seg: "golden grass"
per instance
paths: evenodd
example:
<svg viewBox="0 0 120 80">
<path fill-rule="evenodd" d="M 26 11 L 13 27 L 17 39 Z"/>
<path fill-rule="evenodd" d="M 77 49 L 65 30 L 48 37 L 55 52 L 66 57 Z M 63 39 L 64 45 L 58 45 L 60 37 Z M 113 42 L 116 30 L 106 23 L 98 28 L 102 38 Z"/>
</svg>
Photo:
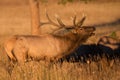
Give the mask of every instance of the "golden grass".
<svg viewBox="0 0 120 80">
<path fill-rule="evenodd" d="M 62 64 L 60 63 L 53 63 L 55 64 L 51 63 L 49 64 L 41 61 L 39 62 L 33 62 L 35 61 L 25 63 L 24 65 L 15 65 L 15 66 L 11 74 L 10 76 L 7 71 L 2 67 L 0 66 L 1 67 L 0 70 L 1 71 L 0 78 L 2 80 L 102 80 L 100 79 L 105 80 L 118 80 L 120 79 L 119 75 L 120 77 L 120 68 L 119 70 L 120 63 L 119 59 L 115 59 L 117 60 L 115 61 L 113 66 L 110 66 L 105 57 L 100 60 L 101 61 L 95 62 L 93 61 L 89 64 L 79 62 L 75 63 L 69 62 L 63 62 Z"/>
</svg>

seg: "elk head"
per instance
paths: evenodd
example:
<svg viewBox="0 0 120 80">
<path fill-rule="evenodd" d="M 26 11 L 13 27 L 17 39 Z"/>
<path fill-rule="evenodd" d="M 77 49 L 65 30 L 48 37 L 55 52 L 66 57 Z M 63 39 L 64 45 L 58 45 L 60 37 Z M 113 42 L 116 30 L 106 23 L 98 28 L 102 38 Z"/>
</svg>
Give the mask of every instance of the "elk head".
<svg viewBox="0 0 120 80">
<path fill-rule="evenodd" d="M 51 20 L 47 12 L 46 11 L 46 16 L 48 20 L 48 22 L 47 22 L 42 23 L 41 21 L 41 26 L 45 24 L 49 24 L 55 26 L 57 26 L 59 28 L 52 32 L 54 33 L 51 34 L 60 35 L 64 35 L 71 32 L 71 33 L 76 34 L 82 35 L 86 36 L 86 39 L 88 35 L 89 37 L 95 34 L 93 32 L 95 31 L 95 27 L 93 26 L 82 26 L 86 18 L 85 16 L 79 21 L 77 23 L 76 18 L 76 16 L 73 17 L 73 25 L 65 25 L 59 17 L 56 17 L 57 20 L 59 24 L 56 23 Z"/>
<path fill-rule="evenodd" d="M 58 24 L 59 22 L 59 27 L 61 28 L 65 28 L 66 32 L 65 35 L 67 32 L 77 36 L 79 39 L 85 40 L 91 36 L 94 35 L 95 27 L 93 26 L 82 26 L 86 18 L 85 15 L 80 21 L 76 22 L 76 16 L 74 16 L 73 21 L 73 25 L 71 26 L 67 26 L 60 20 L 62 19 L 57 18 Z"/>
</svg>

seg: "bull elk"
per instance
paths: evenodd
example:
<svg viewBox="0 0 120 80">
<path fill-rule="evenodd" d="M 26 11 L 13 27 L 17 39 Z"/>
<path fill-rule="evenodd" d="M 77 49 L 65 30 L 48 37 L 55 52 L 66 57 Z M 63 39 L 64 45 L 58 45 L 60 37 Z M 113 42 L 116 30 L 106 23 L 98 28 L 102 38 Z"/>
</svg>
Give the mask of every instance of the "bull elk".
<svg viewBox="0 0 120 80">
<path fill-rule="evenodd" d="M 57 18 L 59 25 L 51 21 L 49 17 L 48 18 L 49 22 L 47 23 L 58 26 L 61 28 L 65 28 L 66 32 L 65 33 L 61 35 L 57 34 L 47 34 L 38 36 L 32 35 L 24 35 L 14 36 L 5 42 L 5 46 L 4 47 L 7 53 L 7 54 L 11 61 L 17 61 L 19 63 L 23 63 L 27 61 L 28 61 L 29 57 L 30 59 L 39 60 L 48 60 L 53 61 L 63 57 L 64 56 L 69 54 L 75 50 L 77 48 L 91 36 L 94 34 L 95 28 L 96 27 L 90 26 L 82 26 L 83 23 L 85 19 L 85 17 L 84 17 L 79 21 L 76 24 L 76 15 L 73 20 L 73 26 L 67 26 L 60 20 L 62 19 Z"/>
</svg>

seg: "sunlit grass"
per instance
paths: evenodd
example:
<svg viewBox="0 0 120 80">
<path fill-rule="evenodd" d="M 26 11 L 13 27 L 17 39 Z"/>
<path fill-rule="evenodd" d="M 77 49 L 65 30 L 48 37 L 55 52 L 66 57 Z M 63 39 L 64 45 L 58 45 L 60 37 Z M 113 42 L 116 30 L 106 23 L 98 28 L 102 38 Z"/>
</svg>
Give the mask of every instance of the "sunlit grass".
<svg viewBox="0 0 120 80">
<path fill-rule="evenodd" d="M 112 59 L 107 59 L 106 56 L 102 55 L 104 56 L 97 61 L 92 60 L 93 57 L 91 56 L 89 60 L 90 62 L 88 63 L 80 61 L 78 62 L 69 62 L 65 61 L 61 62 L 57 62 L 53 63 L 54 62 L 49 63 L 44 61 L 38 61 L 40 62 L 34 61 L 26 62 L 26 63 L 21 65 L 17 64 L 15 64 L 11 74 L 8 73 L 8 66 L 4 65 L 6 64 L 10 64 L 7 62 L 5 63 L 3 59 L 0 63 L 0 80 L 119 80 L 120 72 L 119 65 L 120 67 L 120 59 L 118 58 Z M 8 57 L 3 57 L 6 58 Z M 113 63 L 111 62 L 114 61 Z M 98 57 L 100 57 L 99 55 Z"/>
</svg>

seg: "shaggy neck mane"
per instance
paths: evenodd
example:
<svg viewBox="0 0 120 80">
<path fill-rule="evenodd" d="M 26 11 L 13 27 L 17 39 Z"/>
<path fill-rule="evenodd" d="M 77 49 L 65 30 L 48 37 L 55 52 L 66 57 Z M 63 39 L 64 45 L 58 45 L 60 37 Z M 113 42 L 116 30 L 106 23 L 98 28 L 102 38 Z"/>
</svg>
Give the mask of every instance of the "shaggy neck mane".
<svg viewBox="0 0 120 80">
<path fill-rule="evenodd" d="M 82 41 L 81 43 L 81 41 L 83 37 L 81 34 L 81 36 L 76 34 L 70 33 L 63 35 L 54 35 L 55 38 L 56 36 L 56 38 L 61 40 L 61 39 L 66 43 L 63 43 L 69 46 L 67 51 L 65 53 L 66 55 L 72 52 L 77 48 L 78 48 L 79 45 L 83 42 L 85 41 Z"/>
<path fill-rule="evenodd" d="M 58 38 L 66 41 L 70 41 L 74 43 L 76 43 L 79 38 L 79 36 L 72 33 L 66 33 L 68 34 L 60 35 L 52 35 L 56 38 Z"/>
</svg>

